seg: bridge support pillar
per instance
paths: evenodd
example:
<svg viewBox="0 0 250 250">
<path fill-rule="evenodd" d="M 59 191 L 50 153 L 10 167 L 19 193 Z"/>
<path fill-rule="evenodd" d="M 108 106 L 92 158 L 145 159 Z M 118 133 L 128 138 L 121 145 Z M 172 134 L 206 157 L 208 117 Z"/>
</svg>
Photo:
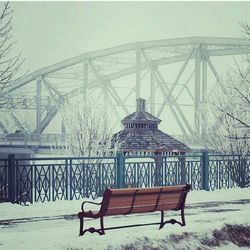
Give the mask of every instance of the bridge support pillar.
<svg viewBox="0 0 250 250">
<path fill-rule="evenodd" d="M 202 60 L 202 105 L 204 106 L 206 104 L 207 92 L 207 61 L 205 57 L 203 57 Z M 202 140 L 205 141 L 206 141 L 207 135 L 207 127 L 206 116 L 205 111 L 203 106 L 201 118 L 201 132 Z"/>
<path fill-rule="evenodd" d="M 136 99 L 140 98 L 141 96 L 141 51 L 142 50 L 138 49 L 136 51 Z"/>
<path fill-rule="evenodd" d="M 36 136 L 37 140 L 39 140 L 41 135 L 41 88 L 42 78 L 39 77 L 37 80 L 37 89 L 36 106 Z"/>
<path fill-rule="evenodd" d="M 152 68 L 150 78 L 150 113 L 153 115 L 155 115 L 155 79 L 154 72 L 152 72 L 156 69 Z"/>
<path fill-rule="evenodd" d="M 195 105 L 194 119 L 195 129 L 195 134 L 199 136 L 200 134 L 200 91 L 201 93 L 200 89 L 201 71 L 200 72 L 201 59 L 200 46 L 196 48 L 195 53 L 195 98 L 194 102 L 195 101 L 194 105 Z"/>
<path fill-rule="evenodd" d="M 84 66 L 82 67 L 84 67 L 83 71 L 84 69 L 83 76 L 83 95 L 84 103 L 87 103 L 87 97 L 88 81 L 88 62 L 84 62 Z"/>
</svg>

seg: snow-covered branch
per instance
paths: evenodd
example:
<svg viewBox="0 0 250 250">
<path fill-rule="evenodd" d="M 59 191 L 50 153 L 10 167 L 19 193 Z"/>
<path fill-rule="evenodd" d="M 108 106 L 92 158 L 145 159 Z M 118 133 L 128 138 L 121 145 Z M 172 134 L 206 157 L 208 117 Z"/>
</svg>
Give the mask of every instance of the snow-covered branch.
<svg viewBox="0 0 250 250">
<path fill-rule="evenodd" d="M 9 2 L 2 2 L 4 3 L 0 3 L 0 93 L 4 87 L 9 84 L 13 81 L 19 78 L 18 73 L 24 61 L 20 53 L 16 55 L 12 55 L 13 46 L 14 46 L 16 42 L 12 41 L 12 37 L 11 33 L 13 28 L 12 23 L 12 15 L 13 11 L 10 7 Z"/>
<path fill-rule="evenodd" d="M 65 128 L 65 144 L 57 146 L 57 150 L 61 150 L 61 154 L 70 154 L 77 157 L 84 157 L 109 156 L 115 154 L 118 146 L 112 142 L 112 138 L 113 132 L 111 128 L 111 119 L 109 111 L 105 107 L 97 106 L 91 102 L 88 102 L 88 104 L 75 105 L 75 106 L 67 104 L 61 111 L 63 117 L 63 121 Z"/>
</svg>

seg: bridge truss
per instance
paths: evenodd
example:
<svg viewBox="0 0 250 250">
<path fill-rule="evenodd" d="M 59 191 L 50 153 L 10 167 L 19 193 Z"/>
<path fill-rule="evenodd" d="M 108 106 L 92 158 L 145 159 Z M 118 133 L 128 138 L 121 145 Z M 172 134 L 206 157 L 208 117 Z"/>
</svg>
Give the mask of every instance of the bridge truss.
<svg viewBox="0 0 250 250">
<path fill-rule="evenodd" d="M 242 55 L 250 53 L 250 40 L 234 38 L 189 37 L 185 38 L 140 42 L 132 43 L 107 49 L 90 52 L 74 57 L 36 71 L 14 82 L 4 89 L 0 97 L 0 134 L 4 136 L 17 130 L 21 131 L 25 136 L 40 140 L 43 134 L 49 133 L 51 127 L 60 120 L 60 109 L 66 103 L 88 102 L 89 97 L 100 105 L 106 105 L 112 108 L 115 119 L 114 123 L 118 124 L 124 116 L 134 111 L 135 99 L 141 97 L 146 98 L 148 111 L 160 118 L 168 124 L 172 123 L 178 127 L 180 134 L 187 138 L 194 137 L 204 137 L 207 132 L 204 110 L 202 108 L 209 94 L 218 86 L 222 85 L 219 72 L 221 64 L 228 65 L 228 56 Z M 218 67 L 214 62 L 217 58 L 222 58 Z M 63 131 L 55 131 L 59 134 Z"/>
</svg>

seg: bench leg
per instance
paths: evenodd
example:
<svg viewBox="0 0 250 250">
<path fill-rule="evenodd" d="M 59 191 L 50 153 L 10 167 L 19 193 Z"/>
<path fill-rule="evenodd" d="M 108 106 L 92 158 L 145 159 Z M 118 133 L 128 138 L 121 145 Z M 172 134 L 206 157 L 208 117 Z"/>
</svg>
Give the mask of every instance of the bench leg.
<svg viewBox="0 0 250 250">
<path fill-rule="evenodd" d="M 86 232 L 94 233 L 95 232 L 99 233 L 99 235 L 104 235 L 105 233 L 104 228 L 103 217 L 100 217 L 100 225 L 101 227 L 102 228 L 98 229 L 91 227 L 88 229 L 83 230 L 84 226 L 84 217 L 82 212 L 80 212 L 78 213 L 78 217 L 80 220 L 80 227 L 79 236 L 83 236 Z"/>
<path fill-rule="evenodd" d="M 78 217 L 80 220 L 80 227 L 79 236 L 82 236 L 83 234 L 84 221 L 84 217 L 82 212 L 80 212 L 78 213 Z"/>
<path fill-rule="evenodd" d="M 104 235 L 105 233 L 104 228 L 103 217 L 100 217 L 100 225 L 101 227 L 99 235 L 100 233 L 100 235 Z"/>
<path fill-rule="evenodd" d="M 184 206 L 181 210 L 181 214 L 182 224 L 181 226 L 185 226 L 186 225 L 184 213 Z"/>
<path fill-rule="evenodd" d="M 165 225 L 165 224 L 169 223 L 174 224 L 176 223 L 182 226 L 185 226 L 186 224 L 184 214 L 184 208 L 185 207 L 181 208 L 181 222 L 174 220 L 176 219 L 172 219 L 165 221 L 164 220 L 164 211 L 161 211 L 161 219 L 159 229 L 162 229 Z"/>
<path fill-rule="evenodd" d="M 162 229 L 164 225 L 164 211 L 161 211 L 161 219 L 159 229 Z"/>
</svg>

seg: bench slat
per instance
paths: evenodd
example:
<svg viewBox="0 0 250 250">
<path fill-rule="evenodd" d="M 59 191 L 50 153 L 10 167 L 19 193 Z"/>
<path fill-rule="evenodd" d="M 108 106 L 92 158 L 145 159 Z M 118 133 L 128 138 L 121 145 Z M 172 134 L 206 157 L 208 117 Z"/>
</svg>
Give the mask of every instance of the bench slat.
<svg viewBox="0 0 250 250">
<path fill-rule="evenodd" d="M 137 190 L 138 190 L 138 194 L 141 193 L 141 194 L 144 193 L 150 194 L 151 193 L 159 193 L 161 189 L 164 191 L 174 192 L 177 191 L 177 192 L 185 189 L 186 187 L 186 185 L 179 185 L 177 186 L 173 186 L 161 187 L 143 188 L 135 188 L 117 189 L 110 189 L 111 192 L 113 196 L 117 195 L 121 195 L 126 194 L 124 195 L 132 194 Z"/>
</svg>

